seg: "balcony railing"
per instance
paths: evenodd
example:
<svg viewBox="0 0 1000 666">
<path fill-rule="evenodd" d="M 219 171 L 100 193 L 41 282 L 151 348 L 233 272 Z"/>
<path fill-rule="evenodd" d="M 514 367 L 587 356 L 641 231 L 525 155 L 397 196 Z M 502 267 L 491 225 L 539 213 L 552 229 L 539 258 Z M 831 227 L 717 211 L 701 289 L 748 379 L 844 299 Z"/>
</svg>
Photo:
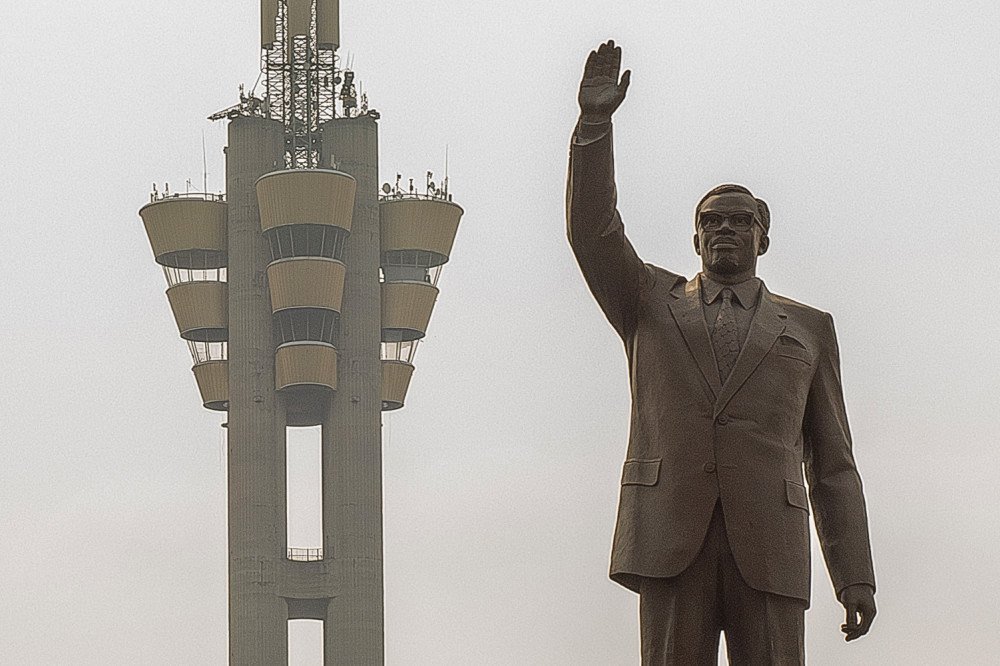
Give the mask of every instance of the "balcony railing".
<svg viewBox="0 0 1000 666">
<path fill-rule="evenodd" d="M 156 190 L 154 185 L 154 188 L 150 195 L 150 203 L 172 199 L 192 199 L 217 202 L 226 202 L 226 193 L 211 193 L 187 191 L 182 193 L 178 192 L 160 192 Z"/>
<path fill-rule="evenodd" d="M 288 561 L 303 562 L 316 562 L 323 561 L 323 548 L 313 549 L 288 548 L 287 557 Z"/>
</svg>

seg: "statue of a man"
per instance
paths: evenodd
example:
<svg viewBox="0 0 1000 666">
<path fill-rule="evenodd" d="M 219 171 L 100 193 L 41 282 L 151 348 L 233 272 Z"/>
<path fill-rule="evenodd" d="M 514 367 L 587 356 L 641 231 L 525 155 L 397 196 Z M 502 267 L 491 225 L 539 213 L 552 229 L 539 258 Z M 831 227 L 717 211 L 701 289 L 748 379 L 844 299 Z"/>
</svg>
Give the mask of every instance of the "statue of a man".
<svg viewBox="0 0 1000 666">
<path fill-rule="evenodd" d="M 581 116 L 572 140 L 567 200 L 569 240 L 590 290 L 626 347 L 632 397 L 631 425 L 611 561 L 611 579 L 640 594 L 642 664 L 716 664 L 720 632 L 725 631 L 731 664 L 803 664 L 804 616 L 810 593 L 809 505 L 837 597 L 846 608 L 845 639 L 853 640 L 867 633 L 875 616 L 875 586 L 862 484 L 855 465 L 841 385 L 837 342 L 831 315 L 769 292 L 756 273 L 757 258 L 769 249 L 769 207 L 741 185 L 722 185 L 708 192 L 696 206 L 694 246 L 703 268 L 692 280 L 641 261 L 627 238 L 616 205 L 611 118 L 624 99 L 631 78 L 628 70 L 620 77 L 621 49 L 608 41 L 589 55 L 579 93 Z"/>
</svg>

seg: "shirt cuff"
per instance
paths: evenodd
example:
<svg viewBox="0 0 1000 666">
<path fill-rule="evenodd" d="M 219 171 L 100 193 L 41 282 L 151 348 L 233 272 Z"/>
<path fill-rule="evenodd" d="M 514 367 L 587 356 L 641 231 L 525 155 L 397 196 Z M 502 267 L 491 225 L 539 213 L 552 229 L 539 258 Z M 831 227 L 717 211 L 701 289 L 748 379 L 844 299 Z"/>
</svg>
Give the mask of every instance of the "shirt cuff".
<svg viewBox="0 0 1000 666">
<path fill-rule="evenodd" d="M 573 137 L 572 144 L 578 146 L 585 146 L 599 141 L 610 133 L 612 128 L 612 121 L 608 121 L 596 123 L 586 123 L 582 119 L 578 121 Z"/>
<path fill-rule="evenodd" d="M 874 595 L 876 590 L 876 586 L 872 582 L 864 581 L 859 581 L 854 583 L 850 583 L 842 586 L 836 592 L 836 598 L 840 600 L 841 595 L 844 590 L 855 585 L 865 585 L 870 587 Z"/>
</svg>

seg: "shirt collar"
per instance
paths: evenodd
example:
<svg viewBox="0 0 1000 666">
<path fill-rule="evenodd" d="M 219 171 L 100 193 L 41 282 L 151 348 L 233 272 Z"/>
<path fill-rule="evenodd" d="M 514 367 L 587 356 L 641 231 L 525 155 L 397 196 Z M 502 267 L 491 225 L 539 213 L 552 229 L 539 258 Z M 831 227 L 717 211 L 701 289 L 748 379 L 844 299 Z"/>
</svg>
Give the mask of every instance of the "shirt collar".
<svg viewBox="0 0 1000 666">
<path fill-rule="evenodd" d="M 745 309 L 750 309 L 756 305 L 762 282 L 759 278 L 754 277 L 735 285 L 723 285 L 712 280 L 703 273 L 701 274 L 702 296 L 705 303 L 710 304 L 718 299 L 723 289 L 730 288 L 733 292 L 736 301 Z"/>
</svg>

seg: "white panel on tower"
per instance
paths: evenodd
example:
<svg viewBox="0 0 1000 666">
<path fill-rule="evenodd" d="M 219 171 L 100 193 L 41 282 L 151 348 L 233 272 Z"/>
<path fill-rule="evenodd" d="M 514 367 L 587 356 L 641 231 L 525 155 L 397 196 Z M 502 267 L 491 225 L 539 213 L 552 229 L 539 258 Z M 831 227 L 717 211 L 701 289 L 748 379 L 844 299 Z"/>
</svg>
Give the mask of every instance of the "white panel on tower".
<svg viewBox="0 0 1000 666">
<path fill-rule="evenodd" d="M 327 48 L 336 50 L 340 45 L 340 29 L 339 0 L 317 0 L 317 32 L 319 48 Z"/>
</svg>

